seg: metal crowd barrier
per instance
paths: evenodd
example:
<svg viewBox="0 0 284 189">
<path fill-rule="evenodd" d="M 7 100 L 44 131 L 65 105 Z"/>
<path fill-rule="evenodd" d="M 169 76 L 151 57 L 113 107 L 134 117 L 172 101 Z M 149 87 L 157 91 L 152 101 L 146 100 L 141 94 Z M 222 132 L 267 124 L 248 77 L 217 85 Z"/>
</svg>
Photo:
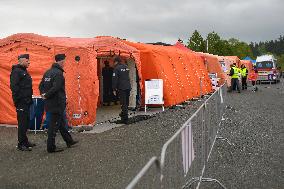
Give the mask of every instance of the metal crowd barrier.
<svg viewBox="0 0 284 189">
<path fill-rule="evenodd" d="M 210 96 L 187 121 L 182 126 L 163 146 L 161 153 L 161 158 L 160 162 L 161 172 L 159 173 L 160 179 L 156 186 L 158 187 L 149 187 L 152 181 L 151 179 L 147 180 L 141 181 L 142 175 L 146 175 L 149 170 L 144 168 L 153 164 L 153 157 L 148 163 L 134 179 L 132 182 L 141 183 L 142 188 L 160 188 L 167 189 L 190 188 L 199 188 L 202 181 L 203 182 L 215 182 L 225 189 L 225 187 L 222 183 L 215 179 L 209 178 L 204 178 L 205 169 L 211 155 L 212 150 L 217 139 L 227 140 L 226 139 L 218 136 L 218 130 L 223 118 L 222 116 L 224 112 L 224 102 L 226 86 L 223 85 Z M 132 186 L 126 188 L 129 189 L 136 188 L 133 184 Z"/>
<path fill-rule="evenodd" d="M 139 189 L 149 189 L 154 188 L 156 189 L 161 188 L 160 176 L 161 174 L 160 163 L 157 157 L 152 157 L 148 162 L 136 176 L 126 188 L 127 189 L 134 189 L 132 188 Z"/>
</svg>

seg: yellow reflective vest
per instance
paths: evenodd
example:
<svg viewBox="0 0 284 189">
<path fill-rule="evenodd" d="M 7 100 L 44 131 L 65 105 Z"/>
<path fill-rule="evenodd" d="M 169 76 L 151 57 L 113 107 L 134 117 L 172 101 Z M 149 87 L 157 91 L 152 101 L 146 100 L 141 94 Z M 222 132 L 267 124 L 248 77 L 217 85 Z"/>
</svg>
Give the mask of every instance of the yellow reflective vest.
<svg viewBox="0 0 284 189">
<path fill-rule="evenodd" d="M 238 68 L 234 66 L 232 67 L 234 71 L 234 73 L 231 77 L 231 78 L 235 78 L 238 79 L 239 77 L 239 72 L 240 74 L 239 68 Z"/>
<path fill-rule="evenodd" d="M 247 77 L 247 68 L 242 68 L 241 71 L 242 77 Z"/>
</svg>

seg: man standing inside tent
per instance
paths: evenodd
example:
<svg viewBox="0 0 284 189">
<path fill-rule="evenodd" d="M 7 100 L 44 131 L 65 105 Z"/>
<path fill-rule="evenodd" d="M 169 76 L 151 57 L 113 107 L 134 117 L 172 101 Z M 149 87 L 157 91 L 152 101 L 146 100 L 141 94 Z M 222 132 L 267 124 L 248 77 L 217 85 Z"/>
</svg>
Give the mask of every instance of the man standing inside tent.
<svg viewBox="0 0 284 189">
<path fill-rule="evenodd" d="M 28 72 L 27 71 L 27 67 L 28 69 L 30 63 L 29 60 L 29 54 L 22 54 L 18 56 L 18 64 L 12 66 L 12 71 L 10 77 L 10 89 L 11 87 L 13 101 L 16 108 L 18 125 L 18 147 L 17 145 L 18 150 L 25 151 L 31 151 L 32 147 L 36 146 L 35 145 L 35 144 L 29 142 L 29 141 L 26 134 L 29 127 L 30 117 L 30 107 L 32 103 L 32 96 L 33 92 L 32 87 L 32 79 Z"/>
<path fill-rule="evenodd" d="M 247 80 L 248 70 L 243 63 L 241 66 L 241 72 L 242 78 L 241 76 L 242 80 L 242 90 L 248 89 L 247 88 Z"/>
<path fill-rule="evenodd" d="M 105 103 L 108 107 L 113 100 L 114 102 L 114 97 L 112 89 L 112 82 L 113 68 L 111 67 L 110 66 L 108 61 L 105 61 L 104 63 L 105 65 L 103 69 L 102 68 L 103 84 L 103 101 L 105 106 Z"/>
<path fill-rule="evenodd" d="M 240 92 L 239 77 L 239 70 L 241 69 L 237 68 L 237 67 L 235 63 L 232 65 L 231 66 L 230 72 L 229 76 L 231 76 L 231 89 L 228 91 L 231 92 L 233 90 L 237 89 L 239 94 Z"/>
<path fill-rule="evenodd" d="M 73 140 L 70 134 L 65 126 L 64 113 L 66 106 L 65 78 L 63 74 L 64 70 L 63 71 L 65 60 L 65 54 L 57 54 L 55 57 L 55 62 L 49 70 L 45 72 L 39 87 L 41 96 L 44 100 L 45 110 L 51 114 L 50 123 L 48 130 L 47 151 L 50 153 L 63 151 L 63 149 L 56 147 L 55 142 L 55 138 L 58 129 L 62 136 L 68 147 L 70 147 L 78 142 L 78 141 Z"/>
<path fill-rule="evenodd" d="M 129 75 L 129 69 L 127 65 L 126 64 L 122 64 L 121 58 L 120 57 L 116 57 L 114 60 L 115 66 L 112 79 L 112 87 L 115 94 L 115 96 L 117 91 L 118 93 L 121 106 L 121 113 L 119 114 L 121 118 L 122 119 L 116 123 L 121 123 L 128 124 L 128 113 L 129 99 L 131 87 Z"/>
</svg>

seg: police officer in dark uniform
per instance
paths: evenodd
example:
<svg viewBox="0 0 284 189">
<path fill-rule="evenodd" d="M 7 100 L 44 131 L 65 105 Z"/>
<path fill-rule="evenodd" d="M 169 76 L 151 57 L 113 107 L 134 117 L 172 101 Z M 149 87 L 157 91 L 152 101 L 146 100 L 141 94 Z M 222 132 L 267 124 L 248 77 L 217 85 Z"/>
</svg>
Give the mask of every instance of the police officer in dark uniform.
<svg viewBox="0 0 284 189">
<path fill-rule="evenodd" d="M 39 87 L 41 95 L 44 100 L 45 108 L 46 112 L 50 112 L 51 116 L 50 124 L 48 129 L 47 150 L 50 153 L 63 151 L 63 149 L 56 147 L 55 142 L 55 138 L 58 129 L 62 136 L 68 147 L 70 147 L 79 141 L 74 141 L 65 126 L 64 113 L 66 106 L 65 78 L 63 74 L 64 70 L 63 69 L 65 61 L 65 54 L 57 54 L 55 57 L 55 62 L 49 70 L 45 72 Z"/>
<path fill-rule="evenodd" d="M 129 69 L 127 65 L 126 64 L 122 64 L 121 59 L 120 57 L 116 57 L 114 60 L 114 62 L 116 65 L 114 69 L 112 80 L 112 85 L 114 93 L 118 92 L 120 102 L 121 106 L 121 113 L 119 114 L 121 118 L 122 119 L 116 123 L 121 123 L 128 124 L 128 113 L 129 99 L 131 88 L 130 80 L 129 75 Z"/>
<path fill-rule="evenodd" d="M 109 107 L 110 103 L 114 100 L 114 97 L 112 89 L 112 82 L 113 68 L 111 67 L 110 66 L 108 61 L 105 61 L 104 63 L 105 65 L 103 69 L 102 68 L 103 84 L 103 102 L 107 104 Z"/>
<path fill-rule="evenodd" d="M 29 141 L 26 134 L 29 127 L 30 117 L 30 107 L 32 103 L 32 97 L 33 93 L 32 86 L 32 79 L 28 72 L 27 71 L 27 67 L 28 69 L 30 63 L 29 60 L 29 54 L 22 54 L 18 56 L 18 64 L 12 66 L 12 69 L 10 77 L 10 88 L 12 92 L 12 96 L 14 104 L 16 108 L 18 125 L 18 147 L 17 145 L 18 150 L 25 151 L 31 151 L 32 147 L 36 146 L 35 145 L 35 144 L 29 142 Z"/>
</svg>

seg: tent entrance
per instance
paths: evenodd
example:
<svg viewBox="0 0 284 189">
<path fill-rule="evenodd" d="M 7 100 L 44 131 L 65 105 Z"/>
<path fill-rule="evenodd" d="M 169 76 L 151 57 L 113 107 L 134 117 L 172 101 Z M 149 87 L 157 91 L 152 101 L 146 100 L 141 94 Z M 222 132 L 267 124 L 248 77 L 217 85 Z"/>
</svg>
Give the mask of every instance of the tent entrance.
<svg viewBox="0 0 284 189">
<path fill-rule="evenodd" d="M 113 57 L 98 57 L 97 60 L 98 65 L 97 70 L 99 81 L 99 93 L 98 106 L 96 118 L 96 123 L 104 122 L 118 117 L 121 110 L 118 95 L 117 97 L 112 94 L 112 81 L 111 83 L 112 76 L 112 72 L 114 68 Z M 129 73 L 131 85 L 131 90 L 129 100 L 129 108 L 134 110 L 137 106 L 139 92 L 139 88 L 137 71 L 135 61 L 132 59 L 122 59 L 123 62 L 127 63 L 130 70 Z M 105 69 L 106 62 L 108 62 L 110 68 Z"/>
<path fill-rule="evenodd" d="M 138 73 L 136 67 L 135 61 L 132 59 L 128 59 L 127 62 L 128 68 L 130 69 L 129 74 L 131 86 L 130 96 L 129 99 L 129 108 L 135 109 L 138 105 L 139 95 L 139 84 Z"/>
</svg>

